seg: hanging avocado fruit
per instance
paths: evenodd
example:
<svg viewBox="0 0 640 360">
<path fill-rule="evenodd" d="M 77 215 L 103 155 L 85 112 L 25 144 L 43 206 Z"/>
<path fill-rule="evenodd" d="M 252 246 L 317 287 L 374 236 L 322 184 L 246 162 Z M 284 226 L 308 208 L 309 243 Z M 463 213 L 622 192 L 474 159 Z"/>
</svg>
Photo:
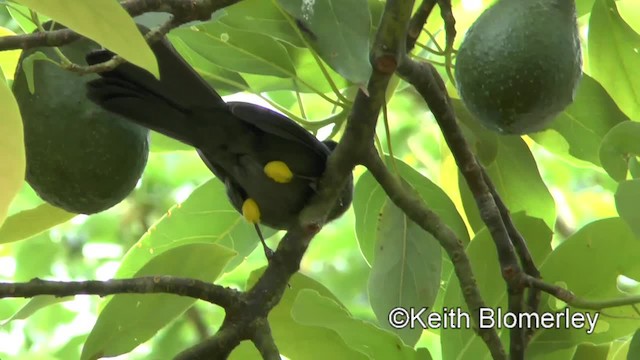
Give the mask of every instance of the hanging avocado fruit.
<svg viewBox="0 0 640 360">
<path fill-rule="evenodd" d="M 43 47 L 23 51 L 15 76 L 13 91 L 19 105 L 23 121 L 27 167 L 26 180 L 44 201 L 73 213 L 91 214 L 103 211 L 122 201 L 135 187 L 146 165 L 149 150 L 148 129 L 135 125 L 119 116 L 106 111 L 86 99 L 85 83 L 98 77 L 94 74 L 82 76 L 63 69 L 48 61 L 34 61 L 33 65 L 34 95 L 29 91 L 23 65 L 24 58 L 39 51 L 55 60 L 59 59 L 53 49 Z M 91 51 L 101 47 L 97 44 L 84 38 L 60 48 L 66 57 L 74 63 L 83 64 L 85 55 Z"/>
<path fill-rule="evenodd" d="M 455 74 L 458 90 L 463 101 L 471 113 L 488 128 L 506 134 L 524 134 L 540 131 L 572 102 L 581 74 L 581 53 L 577 26 L 574 0 L 501 0 L 485 11 L 469 29 L 457 53 Z"/>
</svg>

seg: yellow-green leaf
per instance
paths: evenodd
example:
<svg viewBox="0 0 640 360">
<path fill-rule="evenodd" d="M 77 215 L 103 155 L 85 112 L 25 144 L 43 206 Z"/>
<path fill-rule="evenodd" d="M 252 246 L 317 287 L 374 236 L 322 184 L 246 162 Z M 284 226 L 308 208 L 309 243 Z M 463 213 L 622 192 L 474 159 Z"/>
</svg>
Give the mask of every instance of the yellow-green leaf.
<svg viewBox="0 0 640 360">
<path fill-rule="evenodd" d="M 4 75 L 5 79 L 12 79 L 20 56 L 21 50 L 10 50 L 0 52 L 0 66 Z M 15 35 L 15 33 L 8 29 L 0 26 L 0 37 Z"/>
<path fill-rule="evenodd" d="M 47 203 L 43 203 L 37 207 L 16 213 L 8 217 L 5 222 L 0 228 L 0 244 L 7 243 L 24 239 L 29 238 L 42 232 L 52 227 L 65 222 L 77 215 L 70 213 Z"/>
<path fill-rule="evenodd" d="M 22 121 L 17 103 L 3 76 L 0 76 L 0 113 L 0 226 L 4 223 L 9 206 L 16 194 L 21 189 L 25 174 L 25 154 Z"/>
<path fill-rule="evenodd" d="M 196 299 L 190 297 L 167 294 L 150 294 L 118 294 L 108 299 L 84 345 L 81 356 L 81 360 L 115 356 L 127 353 L 156 334 L 159 330 L 179 316 L 192 306 Z M 153 258 L 135 273 L 135 277 L 165 275 L 191 278 L 209 282 L 214 281 L 222 272 L 226 265 L 237 253 L 231 249 L 217 244 L 185 244 L 171 249 Z"/>
<path fill-rule="evenodd" d="M 86 1 L 64 0 L 15 0 L 20 3 L 39 13 L 43 14 L 90 39 L 95 41 L 112 51 L 118 54 L 128 61 L 147 70 L 156 76 L 159 76 L 158 67 L 153 53 L 130 16 L 116 0 L 98 0 Z"/>
</svg>

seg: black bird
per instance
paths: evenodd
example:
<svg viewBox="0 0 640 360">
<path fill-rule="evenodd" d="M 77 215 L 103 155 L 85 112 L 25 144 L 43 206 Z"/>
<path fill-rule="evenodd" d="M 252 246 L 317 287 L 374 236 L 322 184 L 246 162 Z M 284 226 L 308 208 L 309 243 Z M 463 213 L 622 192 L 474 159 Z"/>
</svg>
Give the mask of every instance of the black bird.
<svg viewBox="0 0 640 360">
<path fill-rule="evenodd" d="M 146 70 L 129 63 L 121 64 L 112 70 L 100 73 L 101 77 L 87 83 L 87 97 L 105 109 L 123 116 L 138 124 L 159 132 L 194 147 L 209 168 L 225 185 L 230 203 L 254 225 L 269 257 L 271 252 L 265 245 L 258 224 L 262 223 L 274 229 L 288 229 L 297 219 L 298 215 L 316 189 L 318 179 L 324 172 L 327 159 L 337 143 L 330 141 L 322 142 L 294 121 L 283 115 L 255 104 L 240 102 L 224 102 L 220 96 L 177 52 L 166 38 L 151 44 L 159 65 L 160 81 Z M 328 216 L 328 222 L 341 216 L 352 203 L 353 181 L 352 175 Z M 111 59 L 114 54 L 106 49 L 87 54 L 86 61 L 90 66 Z"/>
</svg>

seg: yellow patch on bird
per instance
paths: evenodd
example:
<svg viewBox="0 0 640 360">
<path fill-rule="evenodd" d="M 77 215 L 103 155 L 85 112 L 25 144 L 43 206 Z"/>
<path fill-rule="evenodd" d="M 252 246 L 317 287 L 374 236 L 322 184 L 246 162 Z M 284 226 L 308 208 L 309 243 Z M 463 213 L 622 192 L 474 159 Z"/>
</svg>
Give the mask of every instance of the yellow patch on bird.
<svg viewBox="0 0 640 360">
<path fill-rule="evenodd" d="M 276 182 L 281 183 L 287 183 L 291 181 L 293 177 L 293 174 L 287 165 L 282 161 L 271 161 L 265 165 L 264 170 L 265 174 L 270 178 Z"/>
<path fill-rule="evenodd" d="M 260 210 L 257 203 L 253 199 L 249 198 L 244 201 L 242 208 L 242 213 L 245 219 L 250 223 L 256 224 L 260 222 Z"/>
</svg>

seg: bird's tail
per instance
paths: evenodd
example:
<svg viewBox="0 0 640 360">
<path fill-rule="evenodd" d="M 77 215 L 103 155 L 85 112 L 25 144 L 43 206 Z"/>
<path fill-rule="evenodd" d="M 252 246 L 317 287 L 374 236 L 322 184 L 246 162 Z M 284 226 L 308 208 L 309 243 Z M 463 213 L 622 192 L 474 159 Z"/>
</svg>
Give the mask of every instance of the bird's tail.
<svg viewBox="0 0 640 360">
<path fill-rule="evenodd" d="M 161 80 L 156 79 L 152 74 L 141 68 L 129 63 L 124 63 L 111 70 L 100 73 L 101 77 L 87 82 L 87 95 L 89 99 L 107 110 L 121 115 L 138 124 L 169 136 L 190 145 L 197 146 L 200 129 L 205 125 L 196 122 L 208 120 L 197 116 L 189 116 L 194 109 L 208 108 L 213 109 L 226 106 L 222 99 L 182 58 L 166 39 L 152 43 L 151 47 L 157 58 Z M 106 49 L 88 53 L 86 60 L 89 65 L 97 64 L 111 59 L 114 54 Z"/>
</svg>

